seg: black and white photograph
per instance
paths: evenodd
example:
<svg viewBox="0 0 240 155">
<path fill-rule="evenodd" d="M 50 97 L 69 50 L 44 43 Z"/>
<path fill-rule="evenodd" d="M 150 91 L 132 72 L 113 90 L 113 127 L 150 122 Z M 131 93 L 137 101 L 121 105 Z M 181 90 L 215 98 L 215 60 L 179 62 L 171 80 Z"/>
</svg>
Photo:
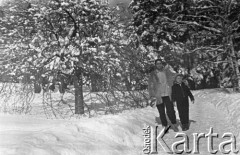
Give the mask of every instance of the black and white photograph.
<svg viewBox="0 0 240 155">
<path fill-rule="evenodd" d="M 224 155 L 240 155 L 240 0 L 0 0 L 0 155 L 145 155 L 155 154 L 160 155 L 179 154 Z"/>
</svg>

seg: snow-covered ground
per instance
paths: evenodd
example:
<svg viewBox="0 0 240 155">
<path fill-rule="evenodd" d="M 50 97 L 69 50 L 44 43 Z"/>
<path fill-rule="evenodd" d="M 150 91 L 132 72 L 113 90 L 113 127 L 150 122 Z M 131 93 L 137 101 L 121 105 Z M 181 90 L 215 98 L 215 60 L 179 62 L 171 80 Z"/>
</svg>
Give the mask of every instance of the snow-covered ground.
<svg viewBox="0 0 240 155">
<path fill-rule="evenodd" d="M 20 115 L 0 114 L 0 154 L 3 155 L 100 155 L 102 154 L 107 155 L 130 154 L 128 155 L 142 154 L 143 144 L 144 146 L 143 128 L 147 125 L 154 126 L 158 115 L 156 107 L 147 107 L 147 108 L 131 110 L 127 110 L 115 115 L 111 114 L 107 115 L 98 115 L 97 117 L 89 118 L 84 117 L 79 119 L 73 117 L 70 119 L 47 119 L 36 113 L 31 115 Z M 190 142 L 190 148 L 192 148 L 192 133 L 208 133 L 211 126 L 214 132 L 219 133 L 219 138 L 214 139 L 214 148 L 218 150 L 218 144 L 224 140 L 220 137 L 226 132 L 231 132 L 236 136 L 237 146 L 240 150 L 240 137 L 239 133 L 240 129 L 240 94 L 231 94 L 222 90 L 213 89 L 211 90 L 207 90 L 193 91 L 196 100 L 195 104 L 190 104 L 190 117 L 191 123 L 190 130 L 185 133 L 189 136 Z M 176 133 L 170 130 L 169 134 L 165 135 L 164 140 L 171 146 L 176 140 L 181 140 L 174 137 Z M 207 149 L 207 139 L 205 138 L 200 139 L 200 154 L 210 154 Z M 162 148 L 158 144 L 158 154 L 165 154 Z M 180 132 L 182 132 L 180 127 L 179 126 Z"/>
</svg>

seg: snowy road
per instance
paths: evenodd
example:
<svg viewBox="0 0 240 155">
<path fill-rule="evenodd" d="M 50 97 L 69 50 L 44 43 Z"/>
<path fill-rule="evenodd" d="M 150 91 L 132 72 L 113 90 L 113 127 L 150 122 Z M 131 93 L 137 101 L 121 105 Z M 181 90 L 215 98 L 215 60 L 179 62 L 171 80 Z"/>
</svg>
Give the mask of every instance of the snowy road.
<svg viewBox="0 0 240 155">
<path fill-rule="evenodd" d="M 155 117 L 158 117 L 158 113 L 156 108 L 146 107 L 148 108 L 126 111 L 117 115 L 107 115 L 94 118 L 83 118 L 79 120 L 50 120 L 42 118 L 38 118 L 38 116 L 22 116 L 0 115 L 0 155 L 85 155 L 96 155 L 101 154 L 108 155 L 127 154 L 131 155 L 138 154 L 142 154 L 143 144 L 143 132 L 142 128 L 146 125 L 155 126 Z M 222 91 L 212 90 L 208 90 L 204 91 L 193 91 L 196 100 L 195 104 L 190 104 L 190 115 L 191 125 L 189 131 L 185 132 L 189 138 L 190 149 L 193 149 L 193 133 L 203 133 L 208 134 L 211 127 L 213 128 L 213 132 L 219 134 L 219 138 L 213 138 L 213 149 L 217 150 L 220 143 L 230 139 L 229 138 L 223 139 L 221 138 L 224 132 L 230 132 L 236 136 L 237 148 L 240 148 L 240 137 L 238 134 L 240 115 L 240 94 L 228 94 Z M 184 138 L 175 138 L 176 133 L 170 130 L 169 134 L 165 135 L 164 139 L 170 147 L 173 143 L 183 139 Z M 205 155 L 210 154 L 207 147 L 208 143 L 207 138 L 201 138 L 200 140 L 199 153 Z M 169 154 L 164 152 L 162 148 L 158 144 L 158 154 Z M 182 145 L 178 148 L 181 149 Z M 182 132 L 179 126 L 180 132 Z M 230 145 L 226 147 L 228 149 Z"/>
<path fill-rule="evenodd" d="M 230 118 L 227 118 L 228 114 L 226 109 L 216 108 L 215 104 L 223 103 L 223 107 L 227 108 L 226 104 L 234 100 L 234 96 L 238 101 L 238 105 L 240 102 L 240 94 L 239 97 L 223 93 L 212 91 L 207 91 L 205 92 L 199 91 L 194 94 L 196 100 L 196 104 L 190 104 L 190 121 L 191 123 L 189 131 L 185 132 L 189 139 L 190 148 L 193 152 L 194 139 L 193 141 L 193 133 L 199 133 L 197 134 L 204 133 L 206 136 L 210 132 L 210 128 L 212 128 L 214 133 L 218 133 L 218 138 L 216 137 L 212 138 L 213 150 L 218 150 L 217 154 L 222 154 L 219 149 L 219 145 L 220 143 L 230 139 L 230 138 L 223 139 L 222 137 L 224 133 L 231 132 L 234 136 L 238 136 L 238 131 L 230 121 Z M 208 137 L 203 137 L 199 139 L 199 153 L 205 155 L 210 153 L 208 149 Z M 175 142 L 179 141 L 183 139 L 183 137 L 179 138 L 175 138 L 176 133 L 172 131 L 163 138 L 170 146 Z M 240 141 L 239 137 L 235 140 L 238 142 L 237 147 L 240 148 Z M 230 145 L 224 149 L 228 150 Z M 162 149 L 159 145 L 159 150 L 163 150 Z M 179 149 L 183 149 L 182 145 Z"/>
</svg>

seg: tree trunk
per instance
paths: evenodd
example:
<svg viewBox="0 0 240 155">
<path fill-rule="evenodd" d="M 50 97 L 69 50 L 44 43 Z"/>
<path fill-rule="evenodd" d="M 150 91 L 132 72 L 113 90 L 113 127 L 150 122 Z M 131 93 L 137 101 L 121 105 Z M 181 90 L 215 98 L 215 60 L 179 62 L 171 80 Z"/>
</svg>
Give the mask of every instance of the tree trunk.
<svg viewBox="0 0 240 155">
<path fill-rule="evenodd" d="M 232 66 L 234 70 L 235 74 L 234 78 L 236 78 L 233 80 L 237 82 L 233 82 L 233 85 L 234 91 L 238 91 L 236 90 L 239 89 L 240 77 L 240 75 L 238 67 L 238 61 L 236 57 L 236 54 L 237 56 L 235 49 L 234 51 L 233 39 L 232 41 L 232 37 L 231 35 L 230 40 L 231 52 Z"/>
<path fill-rule="evenodd" d="M 124 81 L 127 91 L 131 91 L 131 84 L 128 79 L 128 77 L 125 77 Z"/>
<path fill-rule="evenodd" d="M 75 91 L 75 114 L 84 114 L 84 107 L 83 92 L 83 85 L 82 87 L 83 83 L 82 75 L 81 71 L 76 71 L 73 78 Z"/>
<path fill-rule="evenodd" d="M 34 84 L 34 93 L 41 93 L 41 86 L 39 85 L 40 84 L 35 81 Z"/>
<path fill-rule="evenodd" d="M 97 81 L 95 73 L 90 75 L 91 83 L 91 91 L 93 92 L 97 92 L 98 91 L 97 86 Z"/>
</svg>

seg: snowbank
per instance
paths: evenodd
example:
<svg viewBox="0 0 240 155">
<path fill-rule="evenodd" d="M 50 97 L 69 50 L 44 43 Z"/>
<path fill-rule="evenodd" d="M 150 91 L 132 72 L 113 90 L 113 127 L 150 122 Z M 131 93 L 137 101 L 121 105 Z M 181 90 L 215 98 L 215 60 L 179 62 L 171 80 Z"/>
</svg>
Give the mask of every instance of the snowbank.
<svg viewBox="0 0 240 155">
<path fill-rule="evenodd" d="M 212 104 L 218 109 L 222 112 L 222 115 L 226 116 L 229 124 L 231 124 L 235 130 L 236 131 L 230 131 L 236 136 L 237 142 L 237 146 L 240 146 L 240 93 L 235 93 L 228 89 L 212 89 L 208 90 L 196 91 L 194 95 L 200 100 L 202 100 L 206 101 L 210 104 Z M 217 120 L 220 121 L 222 120 Z"/>
<path fill-rule="evenodd" d="M 240 93 L 234 93 L 230 91 L 227 89 L 213 89 L 211 90 L 206 90 L 203 92 L 199 92 L 199 97 L 209 101 L 209 103 L 213 104 L 217 108 L 219 109 L 227 116 L 229 121 L 230 121 L 232 126 L 234 126 L 237 131 L 236 133 L 238 133 L 237 138 L 238 139 L 240 139 Z M 239 143 L 240 145 L 240 142 Z"/>
<path fill-rule="evenodd" d="M 143 132 L 142 128 L 146 125 L 155 125 L 155 118 L 159 116 L 156 108 L 148 107 L 143 109 L 128 110 L 118 114 L 119 115 L 102 115 L 94 118 L 68 119 L 70 120 L 62 119 L 45 119 L 36 115 L 8 115 L 0 114 L 0 154 L 3 155 L 89 155 L 102 154 L 107 155 L 130 154 L 128 155 L 142 154 L 143 144 Z M 202 90 L 200 91 L 194 91 L 193 93 L 196 99 L 196 104 L 201 104 L 201 102 L 209 102 L 209 104 L 213 104 L 220 109 L 223 115 L 228 115 L 228 118 L 234 127 L 240 129 L 240 94 L 232 94 L 219 90 Z M 239 143 L 240 136 L 238 134 L 237 141 Z M 199 123 L 198 127 L 202 125 Z"/>
<path fill-rule="evenodd" d="M 7 155 L 13 154 L 24 155 L 73 155 L 77 155 L 84 154 L 82 155 L 99 154 L 109 155 L 126 154 L 141 154 L 143 146 L 142 131 L 144 124 L 153 125 L 155 116 L 158 116 L 156 109 L 155 110 L 150 107 L 143 109 L 137 109 L 133 111 L 127 111 L 117 115 L 107 115 L 96 118 L 83 118 L 80 120 L 50 120 L 35 118 L 31 118 L 28 116 L 20 116 L 0 115 L 0 122 L 1 125 L 0 130 L 0 154 Z"/>
</svg>

